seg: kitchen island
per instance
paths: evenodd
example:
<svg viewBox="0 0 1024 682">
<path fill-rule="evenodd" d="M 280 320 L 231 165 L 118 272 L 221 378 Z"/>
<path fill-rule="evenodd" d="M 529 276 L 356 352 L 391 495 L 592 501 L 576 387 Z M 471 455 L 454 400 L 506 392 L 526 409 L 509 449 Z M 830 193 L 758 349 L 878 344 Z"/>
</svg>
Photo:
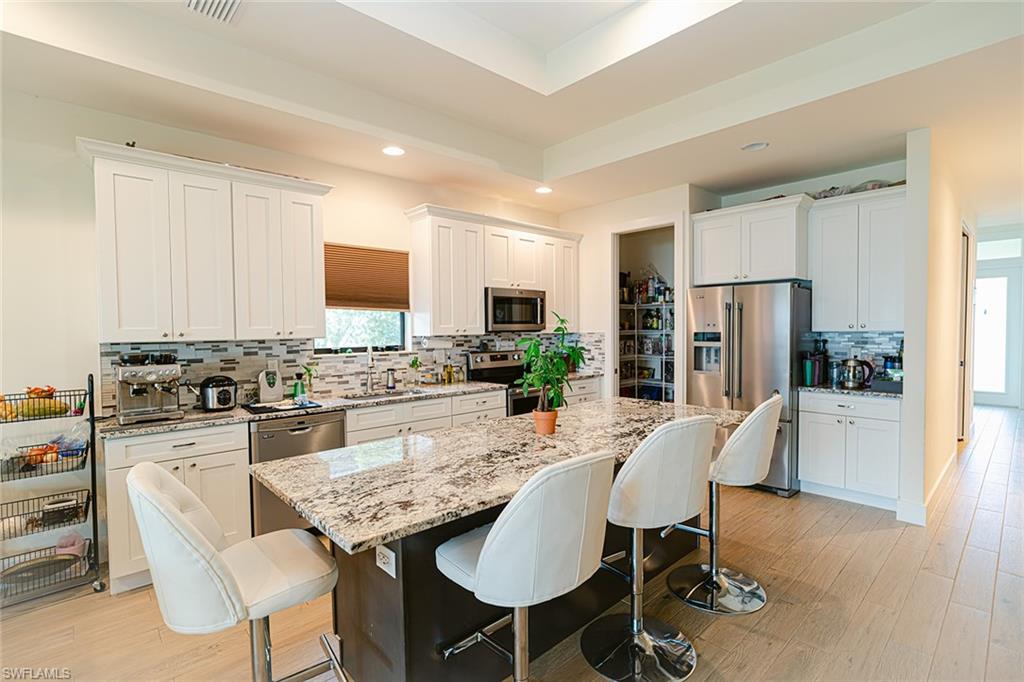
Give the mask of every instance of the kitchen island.
<svg viewBox="0 0 1024 682">
<path fill-rule="evenodd" d="M 620 465 L 657 426 L 681 418 L 710 413 L 723 429 L 740 424 L 745 412 L 615 398 L 583 404 L 559 411 L 558 430 L 553 436 L 537 436 L 530 418 L 510 417 L 254 465 L 252 475 L 330 538 L 341 576 L 334 593 L 335 632 L 342 638 L 346 668 L 359 680 L 499 680 L 511 673 L 507 661 L 480 645 L 445 661 L 439 651 L 505 614 L 505 610 L 477 602 L 473 595 L 441 576 L 434 564 L 434 549 L 450 538 L 494 520 L 515 492 L 537 471 L 549 464 L 600 450 L 613 451 Z M 628 584 L 610 572 L 600 571 L 576 591 L 531 609 L 531 656 L 540 655 L 628 594 Z M 662 540 L 654 530 L 648 534 L 647 579 L 651 578 L 696 547 L 696 536 L 677 532 Z M 629 530 L 609 525 L 605 546 L 606 555 L 627 549 Z M 377 566 L 379 551 L 363 551 L 378 547 L 387 548 L 390 574 Z M 508 646 L 509 632 L 498 632 L 494 637 Z"/>
</svg>

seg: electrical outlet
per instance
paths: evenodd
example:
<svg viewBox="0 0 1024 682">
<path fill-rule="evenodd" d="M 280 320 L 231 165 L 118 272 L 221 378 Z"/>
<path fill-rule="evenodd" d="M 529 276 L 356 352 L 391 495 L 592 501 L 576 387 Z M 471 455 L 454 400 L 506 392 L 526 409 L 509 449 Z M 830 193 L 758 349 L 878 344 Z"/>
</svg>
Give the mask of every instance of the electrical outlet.
<svg viewBox="0 0 1024 682">
<path fill-rule="evenodd" d="M 376 566 L 382 570 L 393 578 L 397 578 L 396 556 L 394 552 L 385 546 L 378 546 L 376 549 Z"/>
</svg>

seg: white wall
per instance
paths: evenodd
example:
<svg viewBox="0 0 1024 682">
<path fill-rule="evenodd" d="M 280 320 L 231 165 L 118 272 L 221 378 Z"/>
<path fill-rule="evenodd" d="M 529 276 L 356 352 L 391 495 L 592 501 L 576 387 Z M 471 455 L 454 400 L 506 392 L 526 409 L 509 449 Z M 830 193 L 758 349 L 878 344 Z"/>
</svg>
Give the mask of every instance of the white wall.
<svg viewBox="0 0 1024 682">
<path fill-rule="evenodd" d="M 0 333 L 0 389 L 14 390 L 27 384 L 80 385 L 87 371 L 96 371 L 98 364 L 93 188 L 92 171 L 75 152 L 76 135 L 117 142 L 136 139 L 139 147 L 221 161 L 314 179 L 335 186 L 324 202 L 325 238 L 329 241 L 406 250 L 410 248 L 410 227 L 403 210 L 427 202 L 544 224 L 557 225 L 555 214 L 444 188 L 405 181 L 183 130 L 6 90 L 3 94 L 2 149 L 3 192 L 2 277 L 2 329 Z"/>
<path fill-rule="evenodd" d="M 734 194 L 723 195 L 720 202 L 724 208 L 758 201 L 780 195 L 791 195 L 801 193 L 809 194 L 832 187 L 855 186 L 870 180 L 883 180 L 890 182 L 906 179 L 906 160 L 899 160 L 890 162 L 787 183 Z"/>
</svg>

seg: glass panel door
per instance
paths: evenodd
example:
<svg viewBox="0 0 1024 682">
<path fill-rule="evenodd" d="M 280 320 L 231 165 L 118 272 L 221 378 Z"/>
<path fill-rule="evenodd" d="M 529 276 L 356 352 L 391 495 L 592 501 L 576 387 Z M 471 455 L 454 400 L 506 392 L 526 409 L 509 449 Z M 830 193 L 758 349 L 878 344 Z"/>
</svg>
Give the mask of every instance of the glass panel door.
<svg viewBox="0 0 1024 682">
<path fill-rule="evenodd" d="M 979 268 L 976 283 L 974 306 L 974 326 L 973 373 L 975 400 L 980 404 L 1020 406 L 1021 369 L 1021 268 Z"/>
</svg>

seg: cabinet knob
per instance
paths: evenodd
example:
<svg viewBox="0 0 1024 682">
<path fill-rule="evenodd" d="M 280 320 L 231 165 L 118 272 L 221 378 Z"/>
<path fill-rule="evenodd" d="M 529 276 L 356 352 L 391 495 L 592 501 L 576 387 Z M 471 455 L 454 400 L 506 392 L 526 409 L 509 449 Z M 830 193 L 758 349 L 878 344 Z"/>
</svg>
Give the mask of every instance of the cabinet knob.
<svg viewBox="0 0 1024 682">
<path fill-rule="evenodd" d="M 178 471 L 180 468 L 180 466 L 176 465 L 172 467 L 173 472 L 174 471 Z"/>
<path fill-rule="evenodd" d="M 847 421 L 850 425 L 854 425 L 855 424 L 854 420 L 851 419 Z"/>
<path fill-rule="evenodd" d="M 281 335 L 281 331 L 275 331 L 276 335 Z"/>
<path fill-rule="evenodd" d="M 866 328 L 866 323 L 861 323 L 860 326 L 860 328 Z"/>
<path fill-rule="evenodd" d="M 854 327 L 854 323 L 853 325 L 852 323 L 847 326 L 851 329 L 855 328 Z"/>
<path fill-rule="evenodd" d="M 735 275 L 734 274 L 733 279 L 739 279 L 739 275 Z"/>
<path fill-rule="evenodd" d="M 198 464 L 194 462 L 190 464 L 190 468 L 195 468 L 197 465 Z"/>
<path fill-rule="evenodd" d="M 167 338 L 169 335 L 169 333 L 165 332 L 162 335 L 162 337 Z"/>
<path fill-rule="evenodd" d="M 289 330 L 288 334 L 293 336 L 294 332 L 293 330 Z"/>
<path fill-rule="evenodd" d="M 842 418 L 837 418 L 836 421 L 837 423 L 842 424 L 843 422 Z"/>
<path fill-rule="evenodd" d="M 744 279 L 749 278 L 749 274 L 743 274 L 743 277 Z"/>
<path fill-rule="evenodd" d="M 179 332 L 178 335 L 179 337 L 183 337 L 184 335 L 184 333 L 183 332 Z"/>
</svg>

